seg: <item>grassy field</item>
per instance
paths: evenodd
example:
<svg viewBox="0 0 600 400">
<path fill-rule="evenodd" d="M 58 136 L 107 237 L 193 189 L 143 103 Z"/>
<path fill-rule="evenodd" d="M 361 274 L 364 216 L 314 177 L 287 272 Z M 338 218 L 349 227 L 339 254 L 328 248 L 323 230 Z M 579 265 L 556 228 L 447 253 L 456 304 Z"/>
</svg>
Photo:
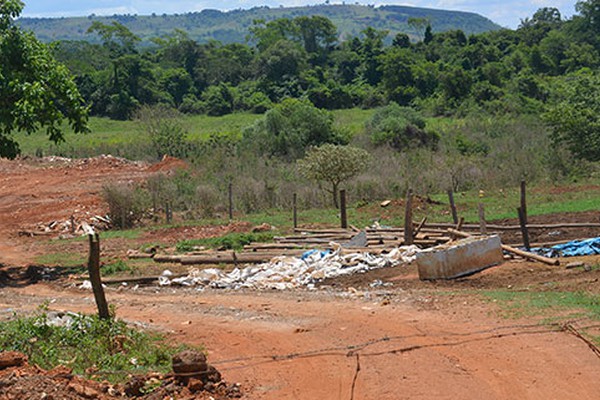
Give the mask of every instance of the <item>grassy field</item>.
<svg viewBox="0 0 600 400">
<path fill-rule="evenodd" d="M 17 138 L 23 154 L 28 155 L 43 153 L 44 155 L 65 153 L 86 156 L 92 156 L 127 146 L 141 145 L 148 142 L 148 138 L 138 121 L 117 121 L 106 118 L 92 117 L 89 124 L 91 132 L 87 134 L 75 134 L 68 126 L 64 126 L 65 142 L 57 145 L 48 141 L 45 131 L 40 131 L 30 135 L 21 135 Z M 252 124 L 263 115 L 245 113 L 236 113 L 218 117 L 203 115 L 187 116 L 182 121 L 188 133 L 187 139 L 191 142 L 207 140 L 212 134 L 240 137 L 244 128 Z M 374 110 L 351 109 L 334 111 L 335 126 L 352 135 L 359 133 L 363 130 L 365 122 L 372 116 Z"/>
</svg>

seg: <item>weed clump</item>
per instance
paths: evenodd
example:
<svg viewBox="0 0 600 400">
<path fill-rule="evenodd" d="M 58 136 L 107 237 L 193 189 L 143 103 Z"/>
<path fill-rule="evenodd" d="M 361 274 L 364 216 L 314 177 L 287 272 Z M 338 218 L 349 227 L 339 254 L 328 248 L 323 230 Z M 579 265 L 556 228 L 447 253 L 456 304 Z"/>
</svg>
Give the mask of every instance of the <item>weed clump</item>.
<svg viewBox="0 0 600 400">
<path fill-rule="evenodd" d="M 52 313 L 43 310 L 32 316 L 19 317 L 7 322 L 0 322 L 0 348 L 8 351 L 12 350 L 24 353 L 29 357 L 30 362 L 46 369 L 51 369 L 59 365 L 63 365 L 73 369 L 73 373 L 106 379 L 116 382 L 126 379 L 128 373 L 144 373 L 151 371 L 166 373 L 171 369 L 171 356 L 185 348 L 165 343 L 163 336 L 138 330 L 129 326 L 123 321 L 114 319 L 104 320 L 92 315 Z"/>
</svg>

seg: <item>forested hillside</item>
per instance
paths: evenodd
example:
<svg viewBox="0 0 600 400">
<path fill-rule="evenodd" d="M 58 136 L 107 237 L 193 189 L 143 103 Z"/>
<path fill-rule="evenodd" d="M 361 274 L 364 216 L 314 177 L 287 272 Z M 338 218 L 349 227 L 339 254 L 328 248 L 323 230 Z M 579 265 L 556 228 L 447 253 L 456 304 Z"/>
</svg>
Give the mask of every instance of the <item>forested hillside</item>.
<svg viewBox="0 0 600 400">
<path fill-rule="evenodd" d="M 259 7 L 247 10 L 237 10 L 226 12 L 215 10 L 207 10 L 176 15 L 154 15 L 148 16 L 126 15 L 116 15 L 109 17 L 90 16 L 75 18 L 21 18 L 18 23 L 24 28 L 33 31 L 40 40 L 48 42 L 58 40 L 94 40 L 85 32 L 94 21 L 108 24 L 114 21 L 121 23 L 141 39 L 142 44 L 148 45 L 152 38 L 168 35 L 175 29 L 184 30 L 190 38 L 201 43 L 216 40 L 225 43 L 244 43 L 254 20 L 271 21 L 275 19 L 319 15 L 327 17 L 337 26 L 339 38 L 344 38 L 357 35 L 367 27 L 389 31 L 392 36 L 401 32 L 409 34 L 413 39 L 418 39 L 421 32 L 408 19 L 428 19 L 436 33 L 460 28 L 467 34 L 484 32 L 500 28 L 488 19 L 473 13 L 398 6 L 385 6 L 377 8 L 359 5 L 318 5 L 292 8 L 277 8 Z"/>
</svg>

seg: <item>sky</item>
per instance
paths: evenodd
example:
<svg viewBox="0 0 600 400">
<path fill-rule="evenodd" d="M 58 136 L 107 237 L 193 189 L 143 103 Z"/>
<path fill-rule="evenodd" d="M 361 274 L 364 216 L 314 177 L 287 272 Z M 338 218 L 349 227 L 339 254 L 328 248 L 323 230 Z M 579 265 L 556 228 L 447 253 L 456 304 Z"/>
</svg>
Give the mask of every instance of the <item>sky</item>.
<svg viewBox="0 0 600 400">
<path fill-rule="evenodd" d="M 283 6 L 288 7 L 322 3 L 325 1 L 304 0 L 187 0 L 28 0 L 24 0 L 25 6 L 22 16 L 31 17 L 51 17 L 86 16 L 92 14 L 101 15 L 128 14 L 149 15 L 153 13 L 160 14 L 168 14 L 194 12 L 206 9 L 230 10 L 235 9 L 246 9 L 258 6 L 278 7 Z M 347 3 L 353 3 L 368 4 L 377 6 L 389 4 L 473 12 L 480 14 L 505 27 L 515 29 L 523 19 L 532 16 L 535 11 L 542 7 L 557 7 L 565 18 L 573 15 L 576 0 L 491 0 L 487 1 L 479 0 L 379 0 L 346 0 Z M 330 0 L 330 4 L 341 4 L 343 0 Z"/>
</svg>

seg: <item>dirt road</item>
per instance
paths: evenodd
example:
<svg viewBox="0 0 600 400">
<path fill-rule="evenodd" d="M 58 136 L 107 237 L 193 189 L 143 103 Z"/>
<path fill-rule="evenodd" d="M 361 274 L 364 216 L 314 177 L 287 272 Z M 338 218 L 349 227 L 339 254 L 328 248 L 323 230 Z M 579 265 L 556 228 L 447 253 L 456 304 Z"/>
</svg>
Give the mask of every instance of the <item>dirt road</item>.
<svg viewBox="0 0 600 400">
<path fill-rule="evenodd" d="M 598 294 L 599 270 L 586 273 L 527 263 L 509 263 L 501 267 L 452 284 L 429 284 L 418 281 L 414 267 L 380 272 L 345 282 L 338 289 L 326 288 L 315 291 L 271 292 L 223 292 L 165 288 L 109 288 L 107 295 L 109 302 L 116 305 L 119 317 L 165 333 L 174 341 L 205 345 L 210 360 L 229 382 L 240 382 L 248 399 L 558 399 L 600 399 L 600 360 L 583 341 L 553 325 L 542 324 L 541 318 L 531 317 L 524 320 L 500 318 L 495 303 L 485 302 L 475 291 L 480 288 L 529 290 L 559 281 L 569 290 L 589 290 Z M 41 222 L 68 217 L 76 208 L 82 217 L 99 210 L 98 192 L 105 181 L 135 179 L 150 172 L 141 165 L 102 160 L 95 164 L 24 166 L 18 168 L 4 161 L 0 163 L 0 263 L 7 265 L 25 265 L 43 249 L 41 238 L 20 238 L 16 230 Z M 92 292 L 71 288 L 60 282 L 0 287 L 0 318 L 34 309 L 46 302 L 51 309 L 94 312 Z M 395 283 L 390 288 L 369 288 L 368 283 L 376 278 Z"/>
<path fill-rule="evenodd" d="M 132 290 L 108 291 L 109 301 L 117 306 L 119 316 L 165 332 L 176 341 L 206 345 L 210 361 L 220 369 L 229 382 L 241 382 L 249 399 L 597 399 L 600 392 L 600 361 L 584 342 L 569 334 L 534 320 L 501 320 L 487 315 L 492 308 L 469 296 L 445 294 L 441 300 L 419 291 L 387 293 L 370 299 L 345 293 L 311 292 L 274 293 L 237 293 L 199 292 L 191 290 L 153 289 Z M 16 289 L 7 287 L 0 292 L 0 309 L 31 309 L 43 302 L 50 302 L 51 308 L 93 312 L 92 293 L 42 284 Z"/>
</svg>

